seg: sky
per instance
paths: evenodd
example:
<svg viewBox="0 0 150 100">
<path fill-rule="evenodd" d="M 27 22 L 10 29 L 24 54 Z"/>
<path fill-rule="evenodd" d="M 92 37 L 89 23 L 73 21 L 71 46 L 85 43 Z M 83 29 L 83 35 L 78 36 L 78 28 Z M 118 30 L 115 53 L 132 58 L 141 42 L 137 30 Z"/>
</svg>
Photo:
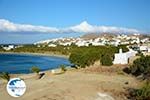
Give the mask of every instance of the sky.
<svg viewBox="0 0 150 100">
<path fill-rule="evenodd" d="M 0 0 L 0 44 L 5 43 L 33 43 L 38 41 L 52 38 L 65 37 L 77 37 L 89 33 L 111 32 L 122 33 L 150 33 L 150 0 Z"/>
</svg>

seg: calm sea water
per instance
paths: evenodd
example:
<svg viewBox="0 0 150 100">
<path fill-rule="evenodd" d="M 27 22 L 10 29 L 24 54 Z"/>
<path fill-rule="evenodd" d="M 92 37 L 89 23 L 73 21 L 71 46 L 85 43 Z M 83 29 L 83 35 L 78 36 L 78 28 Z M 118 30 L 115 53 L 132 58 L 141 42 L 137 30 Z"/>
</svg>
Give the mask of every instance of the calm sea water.
<svg viewBox="0 0 150 100">
<path fill-rule="evenodd" d="M 20 73 L 31 73 L 30 69 L 31 69 L 32 66 L 38 66 L 42 71 L 55 68 L 59 68 L 57 67 L 62 64 L 69 65 L 70 65 L 69 61 L 65 58 L 50 56 L 40 56 L 34 55 L 18 54 L 0 54 L 0 72 L 6 72 L 19 74 Z"/>
</svg>

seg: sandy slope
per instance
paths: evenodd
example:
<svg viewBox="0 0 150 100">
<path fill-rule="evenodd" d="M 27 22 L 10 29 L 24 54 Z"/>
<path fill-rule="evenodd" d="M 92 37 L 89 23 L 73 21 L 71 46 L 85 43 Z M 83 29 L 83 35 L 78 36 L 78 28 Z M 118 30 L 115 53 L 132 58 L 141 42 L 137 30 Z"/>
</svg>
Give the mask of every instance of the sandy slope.
<svg viewBox="0 0 150 100">
<path fill-rule="evenodd" d="M 136 87 L 138 83 L 138 81 L 134 78 L 130 76 L 125 75 L 121 75 L 113 74 L 115 75 L 105 74 L 97 74 L 85 73 L 82 71 L 67 71 L 66 73 L 58 75 L 54 75 L 50 74 L 51 73 L 47 71 L 45 76 L 41 79 L 37 80 L 34 76 L 36 76 L 34 74 L 26 75 L 22 75 L 18 77 L 24 78 L 24 80 L 27 86 L 27 90 L 25 94 L 22 96 L 18 98 L 14 98 L 8 95 L 7 90 L 6 92 L 5 85 L 7 84 L 0 84 L 0 100 L 101 100 L 99 99 L 98 98 L 98 93 L 106 93 L 108 94 L 117 100 L 123 100 L 125 96 L 121 95 L 125 92 L 125 87 Z M 125 84 L 128 80 L 129 84 Z"/>
</svg>

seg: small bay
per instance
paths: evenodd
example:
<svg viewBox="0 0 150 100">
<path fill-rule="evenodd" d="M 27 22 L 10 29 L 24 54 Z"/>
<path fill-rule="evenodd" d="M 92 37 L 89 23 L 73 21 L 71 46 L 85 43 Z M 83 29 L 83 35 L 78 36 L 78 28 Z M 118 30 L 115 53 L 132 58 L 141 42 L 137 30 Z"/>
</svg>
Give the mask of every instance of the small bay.
<svg viewBox="0 0 150 100">
<path fill-rule="evenodd" d="M 35 66 L 39 67 L 41 71 L 49 70 L 52 69 L 57 68 L 61 65 L 63 65 L 61 64 L 67 65 L 69 66 L 70 64 L 67 58 L 52 56 L 35 55 L 29 54 L 0 54 L 0 72 L 6 72 L 14 74 L 20 74 L 27 73 L 31 73 L 31 70 L 30 69 L 34 66 Z"/>
</svg>

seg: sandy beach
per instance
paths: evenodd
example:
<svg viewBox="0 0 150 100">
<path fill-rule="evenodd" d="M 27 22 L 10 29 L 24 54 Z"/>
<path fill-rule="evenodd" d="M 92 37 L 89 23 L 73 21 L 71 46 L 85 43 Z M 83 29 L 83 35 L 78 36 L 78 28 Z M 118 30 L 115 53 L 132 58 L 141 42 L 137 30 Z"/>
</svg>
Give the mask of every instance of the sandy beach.
<svg viewBox="0 0 150 100">
<path fill-rule="evenodd" d="M 45 75 L 42 79 L 38 79 L 36 78 L 36 74 L 25 74 L 11 75 L 12 77 L 16 77 L 23 78 L 26 84 L 27 88 L 27 89 L 24 95 L 18 98 L 11 97 L 7 92 L 6 89 L 6 83 L 1 80 L 0 87 L 0 99 L 3 100 L 101 100 L 98 94 L 100 93 L 104 93 L 114 98 L 114 100 L 126 100 L 126 98 L 124 95 L 126 92 L 125 88 L 133 88 L 138 86 L 140 82 L 133 77 L 128 75 L 123 75 L 112 73 L 96 73 L 90 72 L 85 69 L 77 69 L 79 70 L 73 69 L 71 69 L 62 74 L 57 75 L 53 75 L 50 71 L 45 71 Z M 128 82 L 128 84 L 124 83 Z"/>
<path fill-rule="evenodd" d="M 25 52 L 0 52 L 0 54 L 20 54 L 31 55 L 35 55 L 39 56 L 37 55 L 42 56 L 53 56 L 58 57 L 69 58 L 69 56 L 68 55 L 64 55 L 50 52 L 39 53 Z"/>
</svg>

